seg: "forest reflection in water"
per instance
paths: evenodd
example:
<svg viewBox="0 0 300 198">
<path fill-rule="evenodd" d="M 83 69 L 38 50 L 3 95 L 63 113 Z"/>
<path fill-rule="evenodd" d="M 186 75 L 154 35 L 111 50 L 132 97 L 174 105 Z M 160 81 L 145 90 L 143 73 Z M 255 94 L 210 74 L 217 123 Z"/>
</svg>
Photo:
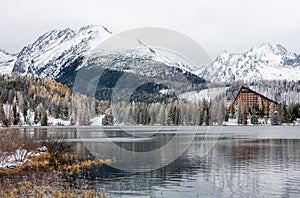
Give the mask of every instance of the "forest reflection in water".
<svg viewBox="0 0 300 198">
<path fill-rule="evenodd" d="M 87 181 L 96 189 L 103 191 L 110 197 L 202 197 L 214 197 L 218 196 L 229 197 L 254 197 L 258 196 L 271 197 L 279 197 L 300 196 L 300 127 L 277 127 L 277 128 L 267 127 L 250 127 L 245 131 L 245 127 L 225 127 L 221 134 L 205 134 L 205 128 L 199 130 L 188 150 L 169 165 L 159 169 L 141 173 L 132 173 L 115 169 L 107 166 L 103 169 L 94 167 L 84 173 L 85 175 L 77 178 L 77 182 Z M 101 157 L 111 157 L 110 149 L 111 139 L 115 139 L 113 143 L 125 149 L 140 152 L 158 148 L 172 139 L 175 133 L 168 130 L 157 133 L 153 136 L 137 138 L 124 134 L 117 130 L 110 129 L 102 134 L 91 128 L 85 128 L 85 136 L 78 137 L 74 128 L 66 128 L 62 129 L 26 129 L 38 136 L 42 136 L 59 133 L 67 135 L 70 140 L 74 142 L 76 148 L 75 152 L 84 156 L 93 158 L 94 152 L 90 150 L 94 146 L 96 150 L 100 150 Z M 182 142 L 190 133 L 179 132 Z M 205 149 L 207 146 L 208 151 L 206 155 L 200 155 L 199 149 Z M 166 157 L 166 153 L 161 152 L 158 161 Z M 92 143 L 92 147 L 86 145 Z M 213 147 L 210 142 L 214 142 Z"/>
</svg>

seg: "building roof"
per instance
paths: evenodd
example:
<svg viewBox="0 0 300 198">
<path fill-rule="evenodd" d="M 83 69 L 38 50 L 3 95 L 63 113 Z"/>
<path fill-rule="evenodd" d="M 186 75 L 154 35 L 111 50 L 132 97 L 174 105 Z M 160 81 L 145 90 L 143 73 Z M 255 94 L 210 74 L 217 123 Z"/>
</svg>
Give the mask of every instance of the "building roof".
<svg viewBox="0 0 300 198">
<path fill-rule="evenodd" d="M 242 89 L 246 89 L 250 92 L 260 96 L 262 98 L 276 104 L 276 105 L 279 104 L 275 101 L 269 98 L 268 98 L 265 96 L 255 91 L 250 89 L 250 88 L 245 86 L 241 86 L 238 93 L 237 94 L 234 99 L 232 103 L 232 104 L 235 103 L 236 99 L 237 101 L 237 98 L 239 95 Z"/>
</svg>

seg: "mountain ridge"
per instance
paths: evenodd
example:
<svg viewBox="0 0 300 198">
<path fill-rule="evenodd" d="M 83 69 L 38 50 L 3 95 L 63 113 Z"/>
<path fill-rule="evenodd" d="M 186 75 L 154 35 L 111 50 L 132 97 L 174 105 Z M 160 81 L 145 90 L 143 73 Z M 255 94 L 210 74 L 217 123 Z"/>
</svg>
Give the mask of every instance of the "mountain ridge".
<svg viewBox="0 0 300 198">
<path fill-rule="evenodd" d="M 17 60 L 13 69 L 12 72 L 22 74 L 37 75 L 43 77 L 56 78 L 60 71 L 69 66 L 72 60 L 76 60 L 81 56 L 85 55 L 96 46 L 111 35 L 104 26 L 85 26 L 75 31 L 68 28 L 61 30 L 54 30 L 47 32 L 41 36 L 33 43 L 24 47 L 18 55 Z"/>
<path fill-rule="evenodd" d="M 167 74 L 173 68 L 181 69 L 183 73 L 189 73 L 200 78 L 208 79 L 212 82 L 249 81 L 270 80 L 300 80 L 300 56 L 295 53 L 289 52 L 280 44 L 264 43 L 243 53 L 236 53 L 232 54 L 225 50 L 218 55 L 211 64 L 205 65 L 200 70 L 181 63 L 172 61 L 167 57 L 148 47 L 141 41 L 137 37 L 137 42 L 141 44 L 142 50 L 138 52 L 133 49 L 132 54 L 126 53 L 102 54 L 98 57 L 98 62 L 103 65 L 103 61 L 99 59 L 101 57 L 105 60 L 110 59 L 106 64 L 116 70 L 147 75 L 156 75 L 161 74 L 162 66 Z M 8 74 L 15 73 L 19 74 L 46 77 L 54 79 L 60 79 L 65 77 L 67 72 L 74 72 L 83 67 L 90 54 L 99 44 L 113 35 L 111 31 L 104 26 L 96 25 L 86 25 L 75 31 L 69 28 L 61 30 L 52 30 L 45 33 L 32 43 L 26 46 L 18 54 L 12 54 L 0 49 L 0 74 Z M 158 67 L 144 68 L 154 64 L 158 65 Z M 146 63 L 143 59 L 147 60 Z"/>
<path fill-rule="evenodd" d="M 253 47 L 244 53 L 238 54 L 239 53 L 231 54 L 225 50 L 219 54 L 219 56 L 210 64 L 206 66 L 201 70 L 196 71 L 196 74 L 201 76 L 206 79 L 211 79 L 212 82 L 229 81 L 240 81 L 275 80 L 300 80 L 300 56 L 295 53 L 289 52 L 281 45 L 277 44 L 276 45 L 269 43 L 264 43 L 259 46 Z"/>
</svg>

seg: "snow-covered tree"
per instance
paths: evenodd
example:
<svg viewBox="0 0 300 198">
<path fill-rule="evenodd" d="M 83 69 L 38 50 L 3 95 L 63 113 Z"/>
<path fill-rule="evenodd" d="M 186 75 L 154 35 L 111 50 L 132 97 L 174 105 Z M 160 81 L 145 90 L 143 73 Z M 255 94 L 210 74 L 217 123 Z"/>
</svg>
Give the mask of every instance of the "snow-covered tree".
<svg viewBox="0 0 300 198">
<path fill-rule="evenodd" d="M 217 121 L 218 125 L 222 125 L 222 124 L 225 119 L 225 109 L 224 102 L 222 101 L 220 101 L 219 104 L 217 116 Z"/>
<path fill-rule="evenodd" d="M 108 108 L 105 113 L 105 115 L 102 121 L 102 124 L 105 125 L 114 125 L 114 118 L 112 114 L 112 109 L 110 108 Z"/>
</svg>

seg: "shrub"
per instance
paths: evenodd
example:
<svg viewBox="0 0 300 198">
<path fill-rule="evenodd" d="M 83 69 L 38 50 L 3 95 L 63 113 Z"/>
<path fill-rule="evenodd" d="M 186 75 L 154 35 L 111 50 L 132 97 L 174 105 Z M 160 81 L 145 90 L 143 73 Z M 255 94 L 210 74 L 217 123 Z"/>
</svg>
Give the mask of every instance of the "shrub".
<svg viewBox="0 0 300 198">
<path fill-rule="evenodd" d="M 44 140 L 42 144 L 47 147 L 47 151 L 49 152 L 50 156 L 50 161 L 49 159 L 50 166 L 53 166 L 56 171 L 59 165 L 63 165 L 69 163 L 69 160 L 66 160 L 67 153 L 68 154 L 69 154 L 73 151 L 73 147 L 71 143 L 67 142 L 67 138 L 65 137 L 56 137 L 58 138 L 53 137 L 49 137 Z"/>
</svg>

